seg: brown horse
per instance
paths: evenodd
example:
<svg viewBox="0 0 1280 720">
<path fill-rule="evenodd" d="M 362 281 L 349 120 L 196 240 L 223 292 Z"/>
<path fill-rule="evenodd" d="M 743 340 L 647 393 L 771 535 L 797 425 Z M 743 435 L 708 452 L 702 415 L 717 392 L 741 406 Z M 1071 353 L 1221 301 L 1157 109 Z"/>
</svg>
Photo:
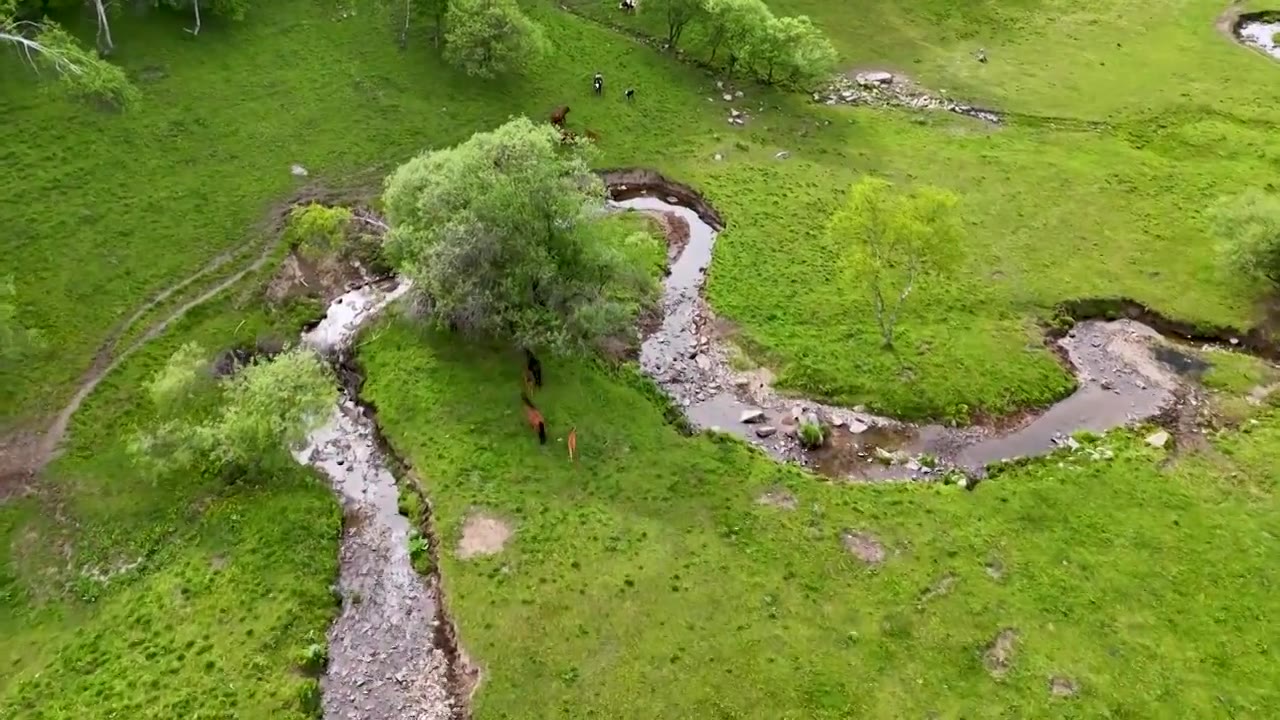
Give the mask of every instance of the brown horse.
<svg viewBox="0 0 1280 720">
<path fill-rule="evenodd" d="M 566 116 L 570 110 L 568 105 L 557 108 L 550 116 L 550 120 L 551 124 L 557 127 L 563 127 L 565 122 Z"/>
<path fill-rule="evenodd" d="M 521 397 L 525 412 L 526 418 L 532 429 L 536 430 L 541 445 L 546 445 L 546 431 L 544 419 L 538 410 L 529 399 L 527 394 L 522 392 Z"/>
</svg>

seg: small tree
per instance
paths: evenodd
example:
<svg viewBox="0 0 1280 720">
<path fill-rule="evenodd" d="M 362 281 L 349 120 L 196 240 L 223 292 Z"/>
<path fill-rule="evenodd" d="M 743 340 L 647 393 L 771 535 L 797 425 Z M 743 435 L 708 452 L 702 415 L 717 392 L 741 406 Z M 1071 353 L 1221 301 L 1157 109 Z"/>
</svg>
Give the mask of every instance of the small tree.
<svg viewBox="0 0 1280 720">
<path fill-rule="evenodd" d="M 544 42 L 540 28 L 522 13 L 514 0 L 452 0 L 446 14 L 445 49 L 446 60 L 469 75 L 488 78 L 527 64 L 542 53 Z"/>
<path fill-rule="evenodd" d="M 654 283 L 642 270 L 627 263 L 617 244 L 603 232 L 597 216 L 604 201 L 603 184 L 589 169 L 585 144 L 563 148 L 557 130 L 518 117 L 491 132 L 479 133 L 457 147 L 427 152 L 405 163 L 388 178 L 384 200 L 391 229 L 387 236 L 388 255 L 430 301 L 434 323 L 470 334 L 511 341 L 520 347 L 560 349 L 587 344 L 629 326 L 637 303 L 654 291 Z"/>
<path fill-rule="evenodd" d="M 315 202 L 306 205 L 298 206 L 291 210 L 284 235 L 290 247 L 300 249 L 306 252 L 326 252 L 335 250 L 342 245 L 353 219 L 353 213 L 349 208 L 338 206 L 326 206 Z"/>
<path fill-rule="evenodd" d="M 85 48 L 55 23 L 47 20 L 19 20 L 19 11 L 28 9 L 20 6 L 16 0 L 0 0 L 0 45 L 9 45 L 17 51 L 19 58 L 38 73 L 47 71 L 53 74 L 70 93 L 77 96 L 94 98 L 123 106 L 135 97 L 136 91 L 121 68 L 107 62 Z M 95 10 L 100 11 L 100 49 L 109 50 L 111 45 L 109 30 L 106 26 L 106 9 L 99 3 L 95 3 Z"/>
<path fill-rule="evenodd" d="M 217 396 L 213 408 L 192 408 L 192 400 L 199 395 L 197 387 L 209 381 L 207 353 L 197 345 L 187 345 L 180 349 L 147 387 L 163 421 L 158 429 L 139 436 L 129 447 L 137 460 L 168 470 L 200 468 L 224 476 L 252 471 L 284 447 L 301 441 L 307 433 L 324 422 L 338 394 L 329 369 L 308 349 L 292 349 L 267 362 L 254 362 L 229 380 L 216 384 Z"/>
<path fill-rule="evenodd" d="M 659 9 L 664 13 L 668 27 L 667 45 L 672 49 L 676 48 L 684 30 L 690 23 L 702 15 L 704 11 L 702 0 L 659 0 Z"/>
<path fill-rule="evenodd" d="M 806 16 L 781 19 L 783 26 L 782 34 L 786 37 L 790 51 L 784 57 L 781 69 L 784 70 L 787 81 L 794 83 L 809 83 L 828 76 L 836 65 L 838 55 L 829 38 Z"/>
<path fill-rule="evenodd" d="M 728 55 L 726 65 L 727 73 L 731 75 L 738 62 L 749 54 L 751 48 L 765 31 L 766 26 L 772 18 L 772 14 L 762 0 L 704 0 L 709 43 L 711 47 L 710 61 L 714 62 L 719 49 L 724 48 Z"/>
<path fill-rule="evenodd" d="M 192 12 L 194 25 L 187 30 L 193 35 L 198 35 L 202 27 L 202 12 L 211 13 L 219 16 L 238 21 L 244 19 L 250 6 L 250 0 L 152 0 L 156 6 L 164 5 L 177 10 L 186 10 Z"/>
<path fill-rule="evenodd" d="M 1241 194 L 1221 200 L 1211 211 L 1210 219 L 1219 241 L 1219 254 L 1227 268 L 1253 279 L 1263 280 L 1280 287 L 1280 197 L 1254 188 Z"/>
<path fill-rule="evenodd" d="M 921 188 L 909 194 L 895 193 L 893 184 L 883 179 L 867 177 L 852 185 L 844 205 L 833 214 L 827 230 L 830 240 L 844 248 L 846 270 L 868 286 L 885 348 L 892 348 L 895 328 L 902 306 L 917 284 L 929 275 L 947 269 L 955 259 L 959 232 L 954 210 L 958 200 L 951 193 L 935 188 Z"/>
</svg>

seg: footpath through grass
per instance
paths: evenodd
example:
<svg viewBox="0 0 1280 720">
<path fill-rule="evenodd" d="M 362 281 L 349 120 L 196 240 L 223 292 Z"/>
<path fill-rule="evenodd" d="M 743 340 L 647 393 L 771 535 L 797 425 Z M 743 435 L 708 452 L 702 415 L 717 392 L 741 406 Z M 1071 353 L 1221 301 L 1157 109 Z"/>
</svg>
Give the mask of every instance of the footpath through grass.
<svg viewBox="0 0 1280 720">
<path fill-rule="evenodd" d="M 551 425 L 551 443 L 540 448 L 520 415 L 515 357 L 471 349 L 397 322 L 373 332 L 360 357 L 370 378 L 365 389 L 394 445 L 414 464 L 434 502 L 448 596 L 466 649 L 485 667 L 485 682 L 474 704 L 477 718 L 658 717 L 786 718 L 905 717 L 1258 717 L 1277 701 L 1280 661 L 1271 639 L 1280 631 L 1280 603 L 1267 588 L 1280 580 L 1271 558 L 1280 550 L 1272 452 L 1280 443 L 1280 417 L 1220 444 L 1221 457 L 1183 461 L 1161 470 L 1165 454 L 1126 436 L 1105 440 L 1115 459 L 1063 456 L 1004 473 L 969 493 L 950 485 L 840 486 L 782 467 L 733 442 L 678 436 L 636 381 L 621 380 L 580 363 L 545 359 L 547 384 L 537 401 Z M 454 553 L 467 514 L 478 510 L 507 520 L 515 533 L 501 554 L 462 562 Z M 874 537 L 886 550 L 885 562 L 871 567 L 844 550 L 841 534 L 850 530 Z M 984 663 L 987 647 L 1007 627 L 1018 636 L 1003 678 L 993 678 Z M 576 425 L 582 462 L 569 464 L 562 439 Z M 1070 700 L 1051 695 L 1051 677 L 1074 682 L 1079 694 Z M 794 510 L 757 503 L 766 491 L 791 494 Z"/>
</svg>

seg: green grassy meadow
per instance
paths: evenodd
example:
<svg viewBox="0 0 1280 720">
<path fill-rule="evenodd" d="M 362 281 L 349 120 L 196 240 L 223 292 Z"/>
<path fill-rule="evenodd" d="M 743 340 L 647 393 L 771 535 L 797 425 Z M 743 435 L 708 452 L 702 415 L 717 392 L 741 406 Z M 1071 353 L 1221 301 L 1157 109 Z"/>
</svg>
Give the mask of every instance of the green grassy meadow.
<svg viewBox="0 0 1280 720">
<path fill-rule="evenodd" d="M 567 103 L 570 127 L 599 134 L 599 166 L 647 165 L 700 189 L 728 220 L 709 275 L 708 298 L 752 358 L 777 370 L 780 385 L 906 417 L 956 419 L 1047 404 L 1070 390 L 1071 379 L 1044 347 L 1039 325 L 1062 299 L 1125 295 L 1176 318 L 1246 327 L 1260 319 L 1260 290 L 1220 271 L 1201 211 L 1218 196 L 1275 181 L 1280 66 L 1221 37 L 1212 24 L 1223 7 L 1205 0 L 1163 0 L 1137 9 L 1114 0 L 914 3 L 773 0 L 776 13 L 809 13 L 831 33 L 847 67 L 889 67 L 953 94 L 1014 111 L 1108 121 L 1104 132 L 1061 131 L 1029 122 L 996 128 L 958 117 L 811 105 L 807 96 L 743 85 L 744 99 L 726 103 L 712 76 L 545 2 L 526 3 L 555 49 L 520 75 L 484 84 L 445 68 L 420 32 L 403 52 L 380 3 L 260 2 L 243 24 L 212 22 L 193 40 L 182 17 L 122 15 L 115 23 L 116 56 L 142 90 L 140 103 L 122 114 L 85 107 L 48 92 L 11 57 L 0 58 L 1 275 L 15 275 L 21 317 L 45 337 L 45 347 L 0 370 L 0 431 L 37 424 L 64 404 L 100 346 L 143 303 L 230 250 L 234 259 L 125 331 L 125 340 L 269 243 L 272 211 L 307 189 L 368 185 L 415 152 L 454 143 L 520 113 L 539 118 Z M 387 434 L 423 478 L 448 550 L 473 507 L 508 518 L 517 534 L 503 555 L 465 562 L 445 554 L 444 580 L 465 647 L 487 670 L 475 717 L 1262 717 L 1277 703 L 1276 472 L 1280 420 L 1271 409 L 1250 409 L 1251 423 L 1173 461 L 1128 434 L 1106 439 L 1113 461 L 1062 455 L 1012 468 L 970 494 L 949 486 L 841 487 L 775 464 L 730 441 L 677 435 L 645 382 L 580 359 L 550 360 L 543 406 L 557 440 L 576 423 L 583 463 L 569 466 L 560 443 L 539 450 L 522 424 L 510 359 L 395 323 L 388 322 L 360 354 Z M 0 503 L 0 718 L 310 717 L 316 685 L 298 669 L 298 652 L 322 638 L 332 612 L 340 513 L 326 486 L 281 456 L 269 475 L 239 486 L 146 475 L 130 464 L 123 447 L 133 430 L 152 421 L 139 385 L 189 339 L 216 350 L 266 334 L 293 337 L 306 309 L 268 310 L 257 299 L 269 269 L 189 314 L 109 376 L 75 416 L 63 456 L 46 470 L 37 496 Z M 835 272 L 841 244 L 821 231 L 847 185 L 865 172 L 957 192 L 966 231 L 960 267 L 916 292 L 901 319 L 897 353 L 882 352 L 863 283 Z M 1205 377 L 1212 390 L 1237 399 L 1275 375 L 1251 362 L 1226 356 Z M 845 528 L 874 534 L 890 551 L 886 563 L 870 569 L 840 547 Z M 982 653 L 1002 627 L 1020 637 L 1008 674 L 992 679 Z M 578 10 L 653 32 L 651 13 L 628 21 L 602 0 Z M 794 511 L 755 503 L 762 491 L 781 488 L 797 497 Z M 1076 698 L 1053 698 L 1049 678 L 1060 675 L 1079 683 Z M 589 77 L 603 71 L 613 95 L 593 99 Z M 730 106 L 750 113 L 743 129 L 726 123 Z M 653 264 L 657 248 L 639 248 L 636 261 Z M 634 105 L 615 95 L 636 86 Z"/>
<path fill-rule="evenodd" d="M 1270 595 L 1280 521 L 1274 509 L 1275 475 L 1271 454 L 1280 432 L 1274 413 L 1252 432 L 1225 439 L 1212 454 L 1160 467 L 1165 455 L 1124 434 L 1102 441 L 1116 453 L 1112 461 L 1063 454 L 1007 471 L 970 493 L 951 485 L 841 487 L 777 465 L 732 441 L 678 435 L 640 388 L 578 361 L 546 363 L 547 386 L 537 400 L 551 427 L 551 443 L 541 448 L 523 425 L 515 384 L 492 381 L 513 363 L 507 355 L 458 346 L 399 322 L 374 331 L 361 356 L 370 380 L 365 389 L 392 441 L 425 480 L 446 553 L 456 546 L 466 515 L 476 510 L 508 520 L 515 534 L 501 555 L 465 561 L 443 554 L 442 567 L 462 643 L 486 671 L 474 711 L 482 718 L 623 717 L 828 718 L 861 717 L 1259 717 L 1273 703 L 1280 662 L 1271 643 L 1280 606 Z M 1003 679 L 993 679 L 982 665 L 985 648 L 1003 627 L 1018 631 L 1017 658 Z M 842 549 L 840 534 L 848 529 L 873 535 L 886 545 L 887 561 L 871 568 Z M 1048 686 L 1053 676 L 1071 677 L 1081 691 L 1072 699 L 1052 697 Z M 795 495 L 794 511 L 757 503 L 759 495 L 780 489 Z M 570 424 L 578 428 L 580 464 L 568 463 L 562 440 Z"/>
</svg>

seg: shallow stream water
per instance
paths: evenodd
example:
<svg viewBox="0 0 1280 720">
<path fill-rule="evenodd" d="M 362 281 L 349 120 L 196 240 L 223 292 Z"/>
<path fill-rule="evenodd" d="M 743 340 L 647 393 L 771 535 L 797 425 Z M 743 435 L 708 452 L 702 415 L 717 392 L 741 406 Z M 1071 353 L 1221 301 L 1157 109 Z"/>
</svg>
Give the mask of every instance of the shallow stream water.
<svg viewBox="0 0 1280 720">
<path fill-rule="evenodd" d="M 1237 34 L 1243 42 L 1261 49 L 1268 54 L 1280 60 L 1280 46 L 1274 40 L 1276 33 L 1280 33 L 1280 21 L 1270 22 L 1253 21 L 1242 23 L 1237 30 Z"/>
<path fill-rule="evenodd" d="M 737 372 L 728 363 L 729 352 L 713 331 L 712 315 L 701 295 L 718 231 L 691 209 L 655 197 L 643 196 L 610 202 L 612 208 L 676 215 L 690 226 L 688 243 L 672 264 L 664 285 L 662 324 L 642 343 L 640 367 L 682 406 L 694 427 L 730 433 L 767 451 L 777 459 L 800 461 L 830 475 L 869 479 L 927 477 L 933 471 L 910 457 L 930 455 L 949 465 L 980 474 L 990 462 L 1050 453 L 1077 430 L 1100 432 L 1159 416 L 1175 403 L 1182 385 L 1172 364 L 1155 355 L 1160 348 L 1165 358 L 1185 357 L 1167 348 L 1161 336 L 1149 327 L 1130 320 L 1082 322 L 1057 342 L 1073 367 L 1080 386 L 1072 395 L 1010 428 L 922 426 L 774 392 L 768 370 Z M 819 420 L 832 427 L 831 440 L 822 448 L 811 453 L 800 447 L 793 434 L 803 420 Z"/>
<path fill-rule="evenodd" d="M 333 410 L 327 422 L 309 435 L 306 445 L 294 453 L 300 463 L 310 465 L 328 477 L 344 509 L 344 529 L 340 543 L 338 588 L 343 599 L 340 614 L 328 631 L 329 662 L 321 683 L 323 715 L 326 719 L 412 718 L 416 720 L 446 720 L 453 716 L 448 657 L 437 641 L 437 628 L 442 619 L 438 588 L 414 569 L 407 549 L 412 529 L 409 520 L 399 513 L 397 480 L 378 441 L 376 425 L 354 398 L 344 396 Z M 332 359 L 348 351 L 359 328 L 409 289 L 409 284 L 392 281 L 352 290 L 331 302 L 324 320 L 302 335 L 303 342 Z"/>
</svg>

